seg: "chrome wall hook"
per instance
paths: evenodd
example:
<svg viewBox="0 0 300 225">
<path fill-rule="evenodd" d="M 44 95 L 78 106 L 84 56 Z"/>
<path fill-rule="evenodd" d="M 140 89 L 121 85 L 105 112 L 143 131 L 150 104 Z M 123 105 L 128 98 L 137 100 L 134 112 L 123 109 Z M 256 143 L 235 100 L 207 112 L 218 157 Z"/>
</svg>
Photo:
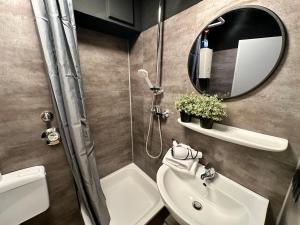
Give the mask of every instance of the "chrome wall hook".
<svg viewBox="0 0 300 225">
<path fill-rule="evenodd" d="M 52 112 L 48 111 L 45 111 L 41 113 L 41 117 L 42 121 L 46 123 L 47 128 L 51 127 L 51 123 L 54 118 L 54 116 Z"/>
</svg>

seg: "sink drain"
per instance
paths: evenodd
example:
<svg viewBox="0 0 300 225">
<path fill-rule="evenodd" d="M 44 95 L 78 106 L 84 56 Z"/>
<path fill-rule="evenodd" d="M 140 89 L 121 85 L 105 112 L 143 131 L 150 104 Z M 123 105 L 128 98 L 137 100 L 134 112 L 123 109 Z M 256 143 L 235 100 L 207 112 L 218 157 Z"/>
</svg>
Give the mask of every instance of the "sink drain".
<svg viewBox="0 0 300 225">
<path fill-rule="evenodd" d="M 202 204 L 201 203 L 197 201 L 193 201 L 192 206 L 193 204 L 194 209 L 199 210 L 203 209 L 202 208 Z"/>
</svg>

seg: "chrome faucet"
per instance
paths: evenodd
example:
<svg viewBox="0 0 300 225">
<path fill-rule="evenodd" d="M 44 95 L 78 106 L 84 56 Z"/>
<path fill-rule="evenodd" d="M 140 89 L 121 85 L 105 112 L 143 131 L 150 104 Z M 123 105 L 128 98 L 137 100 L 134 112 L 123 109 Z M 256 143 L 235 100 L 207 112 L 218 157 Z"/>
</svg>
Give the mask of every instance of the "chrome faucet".
<svg viewBox="0 0 300 225">
<path fill-rule="evenodd" d="M 200 176 L 202 180 L 212 180 L 215 176 L 216 172 L 214 168 L 210 166 L 212 165 L 208 164 L 205 167 L 205 172 Z"/>
</svg>

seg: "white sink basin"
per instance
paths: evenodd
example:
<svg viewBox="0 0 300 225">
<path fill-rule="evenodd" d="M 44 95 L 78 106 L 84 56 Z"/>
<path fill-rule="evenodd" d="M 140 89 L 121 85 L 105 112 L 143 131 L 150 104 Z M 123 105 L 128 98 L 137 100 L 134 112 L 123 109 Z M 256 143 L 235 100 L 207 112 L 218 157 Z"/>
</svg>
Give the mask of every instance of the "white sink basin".
<svg viewBox="0 0 300 225">
<path fill-rule="evenodd" d="M 212 182 L 207 181 L 204 187 L 203 182 L 200 178 L 200 174 L 204 173 L 204 167 L 200 166 L 195 177 L 179 173 L 171 169 L 167 165 L 162 165 L 158 171 L 157 176 L 157 182 L 159 191 L 166 206 L 175 219 L 182 225 L 264 225 L 269 200 L 255 193 L 227 178 L 220 174 L 216 174 L 216 176 Z M 196 201 L 199 207 L 203 207 L 199 211 L 192 205 Z"/>
</svg>

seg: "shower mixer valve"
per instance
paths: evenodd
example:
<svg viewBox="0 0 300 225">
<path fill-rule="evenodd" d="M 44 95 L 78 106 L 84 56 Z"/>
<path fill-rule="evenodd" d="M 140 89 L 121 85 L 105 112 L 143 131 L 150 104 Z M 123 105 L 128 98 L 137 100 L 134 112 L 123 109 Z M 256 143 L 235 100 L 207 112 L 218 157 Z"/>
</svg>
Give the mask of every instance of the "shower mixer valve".
<svg viewBox="0 0 300 225">
<path fill-rule="evenodd" d="M 161 109 L 161 106 L 157 105 L 154 105 L 151 110 L 152 114 L 155 115 L 156 115 L 162 118 L 163 119 L 167 119 L 169 116 L 169 111 L 168 109 L 164 110 Z"/>
</svg>

